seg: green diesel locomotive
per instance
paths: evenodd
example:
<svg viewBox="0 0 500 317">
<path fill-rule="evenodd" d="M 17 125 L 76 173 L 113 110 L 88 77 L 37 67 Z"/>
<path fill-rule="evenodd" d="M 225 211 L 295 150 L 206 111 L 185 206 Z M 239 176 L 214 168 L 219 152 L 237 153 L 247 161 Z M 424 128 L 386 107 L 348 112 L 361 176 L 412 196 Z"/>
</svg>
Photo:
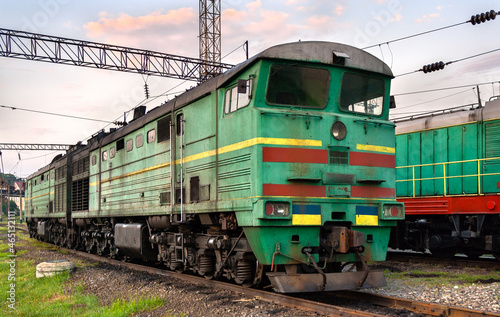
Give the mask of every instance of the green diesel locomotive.
<svg viewBox="0 0 500 317">
<path fill-rule="evenodd" d="M 394 227 L 390 244 L 392 248 L 411 249 L 424 252 L 428 250 L 437 257 L 446 258 L 452 257 L 457 253 L 463 253 L 474 259 L 484 254 L 491 254 L 500 260 L 500 181 L 500 97 L 485 103 L 485 107 L 470 105 L 452 108 L 397 120 L 396 138 L 397 146 L 397 199 L 406 206 L 406 219 Z"/>
<path fill-rule="evenodd" d="M 268 280 L 277 292 L 300 292 L 377 287 L 385 284 L 383 272 L 369 270 L 365 262 L 385 260 L 391 227 L 404 217 L 403 205 L 395 201 L 395 125 L 389 121 L 391 71 L 382 61 L 359 49 L 342 44 L 323 42 L 298 42 L 271 47 L 230 70 L 147 112 L 144 107 L 137 107 L 132 122 L 117 130 L 96 133 L 85 146 L 80 143 L 28 178 L 26 194 L 28 222 L 31 236 L 47 241 L 112 257 L 143 258 L 161 262 L 173 270 L 190 271 L 209 278 L 226 277 L 241 285 L 254 286 Z"/>
</svg>

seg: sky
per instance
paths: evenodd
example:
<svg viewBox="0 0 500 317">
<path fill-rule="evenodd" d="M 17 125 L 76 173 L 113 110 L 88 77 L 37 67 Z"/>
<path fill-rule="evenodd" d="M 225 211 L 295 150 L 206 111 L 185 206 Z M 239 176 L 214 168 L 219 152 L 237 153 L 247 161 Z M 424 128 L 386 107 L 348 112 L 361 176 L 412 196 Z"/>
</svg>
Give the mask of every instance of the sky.
<svg viewBox="0 0 500 317">
<path fill-rule="evenodd" d="M 245 53 L 241 46 L 248 39 L 250 57 L 271 46 L 288 42 L 317 40 L 343 43 L 362 48 L 386 62 L 396 76 L 392 83 L 391 94 L 396 96 L 397 108 L 391 114 L 392 118 L 412 114 L 464 105 L 478 102 L 477 89 L 473 86 L 478 84 L 482 104 L 494 95 L 500 95 L 500 51 L 459 61 L 465 58 L 500 48 L 500 18 L 477 25 L 466 23 L 416 37 L 398 41 L 393 40 L 465 22 L 473 15 L 493 10 L 500 11 L 500 2 L 492 0 L 405 1 L 401 0 L 280 0 L 276 1 L 256 0 L 222 0 L 222 62 L 234 64 L 244 61 Z M 148 84 L 151 97 L 145 105 L 151 109 L 197 83 L 158 77 L 0 57 L 0 105 L 17 109 L 0 107 L 0 143 L 71 144 L 86 140 L 100 129 L 114 127 L 101 121 L 123 120 L 124 113 L 145 102 L 144 83 Z M 0 28 L 31 32 L 68 38 L 118 45 L 198 58 L 198 0 L 172 1 L 146 0 L 142 1 L 74 0 L 34 0 L 14 1 L 0 0 Z M 24 151 L 2 150 L 0 171 L 26 177 L 50 162 L 60 151 Z M 414 72 L 424 65 L 439 62 L 458 61 L 435 73 Z M 96 121 L 62 117 L 28 111 L 22 109 L 100 120 Z M 466 86 L 466 87 L 442 90 L 442 88 Z"/>
</svg>

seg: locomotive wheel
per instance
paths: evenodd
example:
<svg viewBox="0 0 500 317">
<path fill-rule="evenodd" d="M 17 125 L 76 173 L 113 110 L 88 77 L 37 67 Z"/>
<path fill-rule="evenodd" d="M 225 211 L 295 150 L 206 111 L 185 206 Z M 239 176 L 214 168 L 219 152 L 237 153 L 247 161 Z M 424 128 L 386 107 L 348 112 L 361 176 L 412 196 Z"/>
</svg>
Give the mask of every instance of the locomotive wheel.
<svg viewBox="0 0 500 317">
<path fill-rule="evenodd" d="M 233 278 L 236 283 L 240 285 L 244 285 L 246 284 L 251 280 L 253 280 L 254 270 L 253 263 L 249 261 L 243 260 L 239 260 L 234 264 L 232 272 Z"/>
<path fill-rule="evenodd" d="M 175 271 L 179 273 L 183 272 L 183 264 L 180 262 L 178 262 L 176 261 L 175 252 L 171 252 L 167 264 L 170 270 Z"/>
<path fill-rule="evenodd" d="M 244 276 L 248 277 L 244 280 L 238 276 L 234 278 L 234 281 L 241 286 L 250 288 L 259 286 L 261 284 L 264 271 L 264 266 L 255 261 L 255 263 L 251 263 L 250 261 L 237 261 L 242 263 L 239 264 L 241 265 L 237 265 L 237 272 L 240 276 Z M 250 276 L 251 274 L 251 278 L 247 278 Z"/>
<path fill-rule="evenodd" d="M 214 279 L 214 270 L 215 272 L 214 263 L 214 259 L 211 257 L 202 255 L 198 257 L 197 266 L 198 274 L 205 277 L 205 278 L 209 280 Z"/>
</svg>

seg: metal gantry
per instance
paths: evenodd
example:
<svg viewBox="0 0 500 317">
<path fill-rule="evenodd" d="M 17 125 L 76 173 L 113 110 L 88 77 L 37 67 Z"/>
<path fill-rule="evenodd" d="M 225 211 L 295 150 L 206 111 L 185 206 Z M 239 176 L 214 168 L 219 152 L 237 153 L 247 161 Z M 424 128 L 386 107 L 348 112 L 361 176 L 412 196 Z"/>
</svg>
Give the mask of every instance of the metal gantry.
<svg viewBox="0 0 500 317">
<path fill-rule="evenodd" d="M 0 28 L 0 56 L 78 66 L 119 71 L 165 77 L 188 80 L 199 81 L 206 78 L 207 70 L 211 73 L 220 73 L 230 69 L 234 65 L 220 63 L 220 47 L 218 62 L 211 59 L 206 60 L 126 47 L 46 35 Z M 219 19 L 219 31 L 220 29 L 220 17 Z"/>
<path fill-rule="evenodd" d="M 200 78 L 204 79 L 212 77 L 220 74 L 222 69 L 212 66 L 221 63 L 221 4 L 220 0 L 200 0 L 199 5 L 199 55 L 200 59 L 206 61 L 206 64 L 201 67 L 200 74 Z"/>
<path fill-rule="evenodd" d="M 18 144 L 10 143 L 0 143 L 0 150 L 19 150 L 17 151 L 24 150 L 67 150 L 74 145 L 58 144 L 32 144 L 16 143 Z"/>
</svg>

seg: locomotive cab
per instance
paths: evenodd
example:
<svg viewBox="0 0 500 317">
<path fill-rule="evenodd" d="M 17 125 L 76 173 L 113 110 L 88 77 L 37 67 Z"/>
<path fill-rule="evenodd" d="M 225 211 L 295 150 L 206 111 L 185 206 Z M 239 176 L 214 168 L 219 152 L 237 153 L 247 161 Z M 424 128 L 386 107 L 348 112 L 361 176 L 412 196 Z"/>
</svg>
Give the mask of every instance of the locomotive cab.
<svg viewBox="0 0 500 317">
<path fill-rule="evenodd" d="M 244 85 L 251 90 L 251 101 L 246 108 L 248 97 L 236 93 L 236 86 L 231 89 L 231 100 L 243 101 L 244 110 L 229 104 L 226 93 L 226 111 L 233 121 L 245 113 L 247 122 L 231 134 L 239 135 L 243 129 L 247 138 L 251 137 L 259 143 L 255 149 L 253 167 L 256 172 L 252 216 L 237 211 L 238 226 L 242 226 L 245 234 L 259 263 L 270 267 L 267 275 L 278 292 L 294 292 L 349 289 L 361 287 L 376 287 L 386 285 L 382 272 L 369 271 L 366 262 L 385 260 L 390 228 L 396 220 L 404 218 L 403 205 L 395 201 L 395 165 L 394 124 L 388 121 L 390 80 L 393 74 L 374 57 L 363 64 L 357 57 L 367 54 L 351 47 L 334 47 L 330 44 L 316 43 L 316 50 L 323 53 L 319 59 L 298 60 L 297 56 L 307 56 L 308 52 L 301 52 L 307 46 L 294 43 L 295 52 L 290 52 L 291 45 L 282 45 L 262 53 L 258 70 L 252 75 L 242 74 L 251 84 Z M 347 52 L 344 58 L 333 58 L 341 49 Z M 350 266 L 355 272 L 343 272 Z M 221 129 L 226 129 L 222 120 Z M 327 51 L 332 54 L 326 58 Z"/>
</svg>

